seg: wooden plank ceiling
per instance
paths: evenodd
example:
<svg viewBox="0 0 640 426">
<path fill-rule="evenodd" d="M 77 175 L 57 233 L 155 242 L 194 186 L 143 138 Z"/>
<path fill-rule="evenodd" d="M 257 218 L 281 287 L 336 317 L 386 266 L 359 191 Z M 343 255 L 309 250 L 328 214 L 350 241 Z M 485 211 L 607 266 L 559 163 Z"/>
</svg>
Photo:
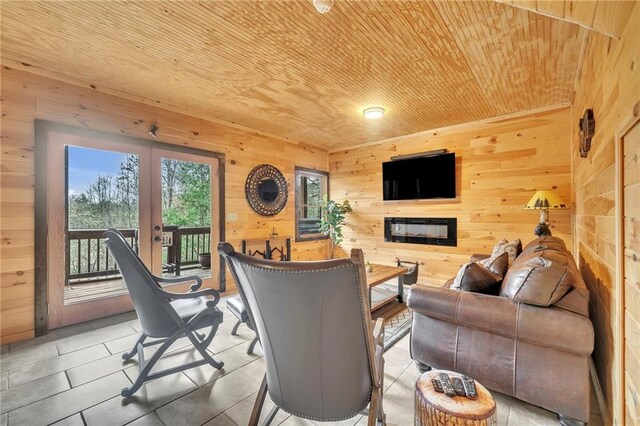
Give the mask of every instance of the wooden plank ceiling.
<svg viewBox="0 0 640 426">
<path fill-rule="evenodd" d="M 496 1 L 541 14 L 577 24 L 584 27 L 615 38 L 620 38 L 629 19 L 636 1 L 588 0 L 496 0 Z"/>
<path fill-rule="evenodd" d="M 491 1 L 458 2 L 362 1 L 338 0 L 326 16 L 316 13 L 310 1 L 272 1 L 159 2 L 86 1 L 46 2 L 2 2 L 2 57 L 5 65 L 27 64 L 31 71 L 83 85 L 204 118 L 225 120 L 295 141 L 302 141 L 328 149 L 333 149 L 544 106 L 570 102 L 580 46 L 579 26 Z M 363 120 L 361 109 L 373 105 L 386 108 L 386 117 L 377 121 Z"/>
</svg>

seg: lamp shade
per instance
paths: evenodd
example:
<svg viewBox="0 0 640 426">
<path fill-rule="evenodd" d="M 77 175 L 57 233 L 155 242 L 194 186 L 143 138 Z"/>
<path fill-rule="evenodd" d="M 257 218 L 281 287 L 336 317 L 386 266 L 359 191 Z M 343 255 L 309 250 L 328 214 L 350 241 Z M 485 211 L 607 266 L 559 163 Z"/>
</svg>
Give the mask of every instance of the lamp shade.
<svg viewBox="0 0 640 426">
<path fill-rule="evenodd" d="M 563 200 L 553 191 L 537 191 L 529 201 L 525 207 L 525 209 L 563 209 L 567 208 Z"/>
</svg>

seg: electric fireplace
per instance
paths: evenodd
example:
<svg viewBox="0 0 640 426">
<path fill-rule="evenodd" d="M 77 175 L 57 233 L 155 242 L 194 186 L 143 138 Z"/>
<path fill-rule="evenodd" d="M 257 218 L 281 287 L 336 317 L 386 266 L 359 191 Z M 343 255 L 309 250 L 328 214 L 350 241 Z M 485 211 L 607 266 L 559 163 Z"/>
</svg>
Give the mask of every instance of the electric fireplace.
<svg viewBox="0 0 640 426">
<path fill-rule="evenodd" d="M 409 218 L 387 217 L 385 220 L 385 241 L 389 242 L 451 246 L 457 246 L 457 218 Z"/>
</svg>

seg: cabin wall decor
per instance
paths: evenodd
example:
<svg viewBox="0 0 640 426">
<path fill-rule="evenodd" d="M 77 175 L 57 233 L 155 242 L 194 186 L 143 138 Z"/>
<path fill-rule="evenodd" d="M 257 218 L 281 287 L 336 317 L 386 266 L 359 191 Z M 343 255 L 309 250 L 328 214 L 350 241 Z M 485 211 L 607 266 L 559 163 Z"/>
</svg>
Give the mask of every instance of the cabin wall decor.
<svg viewBox="0 0 640 426">
<path fill-rule="evenodd" d="M 284 209 L 286 205 L 288 197 L 288 188 L 286 180 L 281 172 L 274 166 L 267 164 L 262 164 L 254 168 L 248 175 L 245 185 L 245 191 L 247 199 L 252 209 L 257 213 L 263 216 L 274 216 Z"/>
<path fill-rule="evenodd" d="M 588 153 L 591 147 L 591 141 L 593 136 L 595 132 L 595 123 L 593 111 L 592 109 L 586 109 L 584 115 L 579 121 L 579 131 L 580 143 L 579 147 L 580 151 L 580 156 L 583 158 L 587 158 Z"/>
</svg>

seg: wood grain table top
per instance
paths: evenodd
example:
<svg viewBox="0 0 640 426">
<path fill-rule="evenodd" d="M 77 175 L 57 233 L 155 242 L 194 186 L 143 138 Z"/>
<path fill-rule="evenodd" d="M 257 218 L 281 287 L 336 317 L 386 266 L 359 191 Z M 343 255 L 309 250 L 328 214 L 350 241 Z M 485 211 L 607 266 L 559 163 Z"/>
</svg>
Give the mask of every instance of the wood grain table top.
<svg viewBox="0 0 640 426">
<path fill-rule="evenodd" d="M 408 269 L 402 266 L 400 267 L 376 264 L 371 264 L 372 268 L 373 268 L 372 272 L 367 272 L 366 274 L 367 284 L 369 288 L 374 287 L 406 273 Z"/>
</svg>

